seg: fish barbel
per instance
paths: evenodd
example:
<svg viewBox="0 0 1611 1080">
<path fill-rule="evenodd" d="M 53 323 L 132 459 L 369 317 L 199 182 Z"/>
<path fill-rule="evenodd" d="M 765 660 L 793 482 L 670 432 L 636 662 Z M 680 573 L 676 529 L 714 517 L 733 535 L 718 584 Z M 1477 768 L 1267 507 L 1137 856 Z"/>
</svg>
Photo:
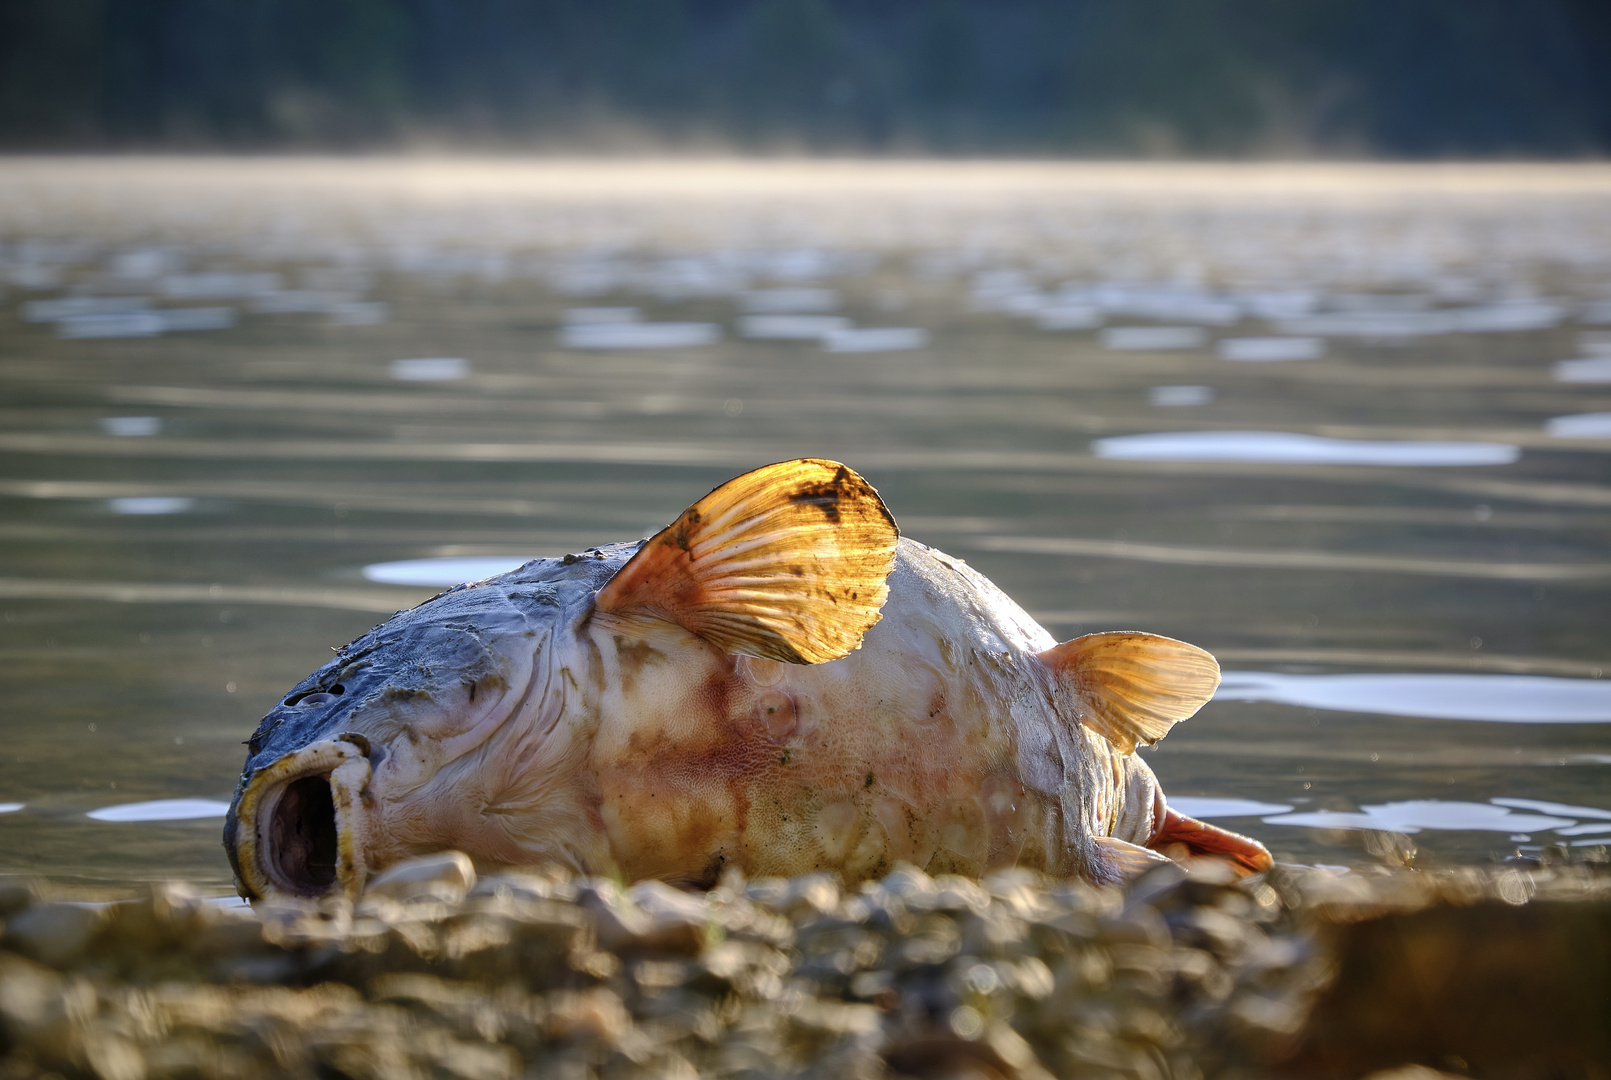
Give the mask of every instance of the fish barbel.
<svg viewBox="0 0 1611 1080">
<path fill-rule="evenodd" d="M 1247 873 L 1268 868 L 1271 856 L 1257 842 L 1174 813 L 1135 747 L 1155 742 L 1210 698 L 1220 678 L 1213 656 L 1184 642 L 1136 632 L 1090 634 L 1061 644 L 991 583 L 961 561 L 902 537 L 874 488 L 838 462 L 802 458 L 753 471 L 715 489 L 652 539 L 531 562 L 512 572 L 449 590 L 371 630 L 294 688 L 256 728 L 223 836 L 243 896 L 357 894 L 369 875 L 410 856 L 457 848 L 487 868 L 558 862 L 578 871 L 707 886 L 729 867 L 753 876 L 835 871 L 850 881 L 882 875 L 899 862 L 974 876 L 1015 864 L 1101 883 L 1121 880 L 1170 854 L 1219 854 Z"/>
</svg>

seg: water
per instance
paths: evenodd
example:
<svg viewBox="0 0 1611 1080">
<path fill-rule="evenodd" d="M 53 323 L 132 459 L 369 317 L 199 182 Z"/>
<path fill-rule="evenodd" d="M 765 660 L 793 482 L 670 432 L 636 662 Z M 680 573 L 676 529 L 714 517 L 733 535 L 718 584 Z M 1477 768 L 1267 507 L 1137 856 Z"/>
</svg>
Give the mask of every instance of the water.
<svg viewBox="0 0 1611 1080">
<path fill-rule="evenodd" d="M 1610 385 L 1599 318 L 1611 279 L 1611 172 L 1600 168 L 1439 169 L 906 165 L 643 166 L 134 160 L 0 163 L 0 734 L 0 871 L 33 870 L 101 886 L 169 875 L 227 889 L 218 829 L 251 728 L 282 691 L 377 621 L 448 584 L 657 528 L 719 481 L 764 463 L 804 454 L 846 460 L 877 484 L 907 534 L 969 560 L 1064 638 L 1100 629 L 1149 629 L 1210 647 L 1228 673 L 1221 695 L 1146 755 L 1182 808 L 1261 837 L 1282 857 L 1344 865 L 1366 861 L 1371 830 L 1406 832 L 1433 861 L 1463 861 L 1554 842 L 1593 846 L 1611 839 L 1611 560 Z"/>
</svg>

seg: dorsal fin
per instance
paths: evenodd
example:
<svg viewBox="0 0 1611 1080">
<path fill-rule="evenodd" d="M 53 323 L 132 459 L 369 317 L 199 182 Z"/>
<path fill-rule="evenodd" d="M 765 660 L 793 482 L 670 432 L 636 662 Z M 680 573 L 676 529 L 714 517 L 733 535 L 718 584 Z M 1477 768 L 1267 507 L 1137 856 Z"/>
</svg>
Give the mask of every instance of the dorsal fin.
<svg viewBox="0 0 1611 1080">
<path fill-rule="evenodd" d="M 1161 739 L 1174 724 L 1192 715 L 1211 698 L 1219 682 L 1219 667 L 1213 656 L 1201 648 L 1170 638 L 1138 632 L 1110 632 L 1084 635 L 1038 654 L 1038 658 L 1056 671 L 1062 684 L 1073 688 L 1079 696 L 1080 722 L 1109 739 L 1121 752 L 1130 753 L 1138 744 L 1149 745 Z"/>
<path fill-rule="evenodd" d="M 835 461 L 799 459 L 757 469 L 717 487 L 644 545 L 598 593 L 597 609 L 614 615 L 652 614 L 676 623 L 726 651 L 797 663 L 817 663 L 841 657 L 859 647 L 863 634 L 876 623 L 888 593 L 887 578 L 893 566 L 898 529 L 874 488 L 855 472 Z"/>
</svg>

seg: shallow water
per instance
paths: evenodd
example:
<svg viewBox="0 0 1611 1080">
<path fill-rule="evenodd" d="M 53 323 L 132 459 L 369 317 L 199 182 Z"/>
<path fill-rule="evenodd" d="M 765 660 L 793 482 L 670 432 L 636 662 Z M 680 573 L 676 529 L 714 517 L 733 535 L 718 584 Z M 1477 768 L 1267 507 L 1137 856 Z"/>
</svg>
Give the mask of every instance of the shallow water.
<svg viewBox="0 0 1611 1080">
<path fill-rule="evenodd" d="M 1210 647 L 1228 673 L 1220 696 L 1148 755 L 1181 806 L 1257 835 L 1283 857 L 1336 864 L 1364 861 L 1368 830 L 1404 831 L 1431 860 L 1465 860 L 1551 842 L 1594 844 L 1611 809 L 1611 469 L 1611 383 L 1589 379 L 1604 361 L 1611 276 L 1611 172 L 1600 169 L 618 166 L 324 162 L 0 161 L 0 734 L 0 866 L 105 884 L 170 875 L 227 888 L 218 820 L 257 717 L 337 646 L 446 583 L 656 529 L 717 482 L 765 462 L 808 454 L 846 460 L 877 484 L 906 534 L 969 560 L 1063 638 L 1099 629 L 1151 629 Z"/>
</svg>

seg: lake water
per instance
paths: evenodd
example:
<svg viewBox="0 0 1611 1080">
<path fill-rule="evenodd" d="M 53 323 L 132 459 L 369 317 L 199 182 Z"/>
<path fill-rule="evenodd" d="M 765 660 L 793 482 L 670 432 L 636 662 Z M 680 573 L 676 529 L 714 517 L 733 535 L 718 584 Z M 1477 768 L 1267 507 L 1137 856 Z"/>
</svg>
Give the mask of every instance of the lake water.
<svg viewBox="0 0 1611 1080">
<path fill-rule="evenodd" d="M 715 484 L 757 465 L 804 454 L 845 460 L 878 486 L 906 534 L 969 560 L 1062 638 L 1103 629 L 1148 629 L 1209 647 L 1227 672 L 1220 696 L 1147 755 L 1177 805 L 1262 838 L 1282 858 L 1344 865 L 1368 861 L 1376 831 L 1404 832 L 1434 863 L 1611 839 L 1611 169 L 1603 168 L 455 163 L 423 161 L 0 161 L 0 871 L 37 871 L 99 888 L 170 876 L 228 890 L 218 831 L 250 730 L 285 689 L 375 622 L 452 582 L 656 529 Z"/>
</svg>

